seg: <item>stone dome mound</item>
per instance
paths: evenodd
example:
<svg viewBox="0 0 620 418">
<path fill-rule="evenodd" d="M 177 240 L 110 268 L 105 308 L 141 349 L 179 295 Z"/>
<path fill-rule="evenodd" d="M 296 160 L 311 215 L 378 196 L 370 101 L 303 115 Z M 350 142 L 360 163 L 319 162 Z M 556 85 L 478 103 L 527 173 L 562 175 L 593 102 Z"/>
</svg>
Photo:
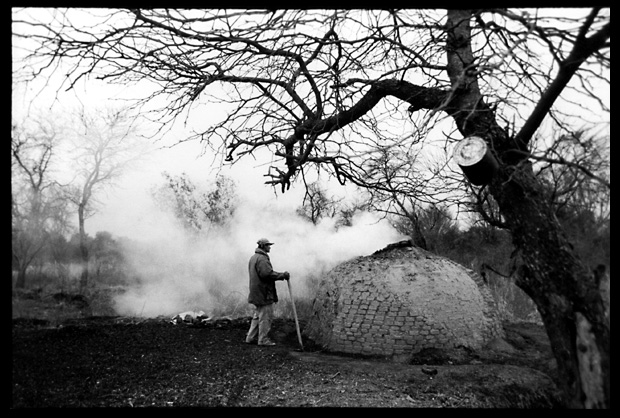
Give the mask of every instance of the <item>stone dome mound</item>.
<svg viewBox="0 0 620 418">
<path fill-rule="evenodd" d="M 409 240 L 387 246 L 371 255 L 356 258 L 340 264 L 323 277 L 313 303 L 312 314 L 303 332 L 318 344 L 331 351 L 359 354 L 389 356 L 398 361 L 403 361 L 423 349 L 430 348 L 449 349 L 459 347 L 479 349 L 492 340 L 503 337 L 503 331 L 494 300 L 488 288 L 479 275 L 457 263 L 412 246 Z"/>
</svg>

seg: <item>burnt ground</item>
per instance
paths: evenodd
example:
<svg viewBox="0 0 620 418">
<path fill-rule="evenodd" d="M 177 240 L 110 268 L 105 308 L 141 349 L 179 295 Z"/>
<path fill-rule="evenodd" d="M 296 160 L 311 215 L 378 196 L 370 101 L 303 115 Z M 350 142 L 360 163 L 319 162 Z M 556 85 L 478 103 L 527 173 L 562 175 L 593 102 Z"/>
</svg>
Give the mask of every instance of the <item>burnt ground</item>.
<svg viewBox="0 0 620 418">
<path fill-rule="evenodd" d="M 304 337 L 304 351 L 300 349 L 293 320 L 276 319 L 270 335 L 278 344 L 271 348 L 243 343 L 250 318 L 223 319 L 206 324 L 170 324 L 170 318 L 142 319 L 118 317 L 89 317 L 66 321 L 57 327 L 38 319 L 14 319 L 12 329 L 12 408 L 74 407 L 353 407 L 553 408 L 559 406 L 553 378 L 554 363 L 544 328 L 533 324 L 505 324 L 506 340 L 510 345 L 498 344 L 493 348 L 476 353 L 463 349 L 450 351 L 428 350 L 422 352 L 408 364 L 399 364 L 377 357 L 364 357 L 325 352 Z"/>
</svg>

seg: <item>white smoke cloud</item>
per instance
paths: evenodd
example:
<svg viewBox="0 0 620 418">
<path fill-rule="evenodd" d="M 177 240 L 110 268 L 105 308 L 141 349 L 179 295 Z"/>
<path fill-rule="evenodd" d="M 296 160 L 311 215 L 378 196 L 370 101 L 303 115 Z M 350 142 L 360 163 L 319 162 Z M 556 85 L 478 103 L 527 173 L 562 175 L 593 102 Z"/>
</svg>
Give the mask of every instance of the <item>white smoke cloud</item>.
<svg viewBox="0 0 620 418">
<path fill-rule="evenodd" d="M 213 178 L 214 174 L 205 169 L 205 160 L 192 157 L 199 154 L 188 144 L 180 148 L 167 149 L 148 172 L 134 174 L 115 195 L 107 207 L 107 216 L 89 221 L 89 227 L 101 230 L 115 230 L 117 235 L 138 239 L 149 246 L 147 250 L 128 249 L 126 256 L 134 271 L 134 279 L 127 291 L 116 299 L 116 310 L 119 315 L 152 317 L 163 315 L 173 316 L 181 312 L 201 310 L 210 315 L 221 313 L 241 315 L 251 311 L 251 305 L 247 304 L 248 282 L 247 266 L 259 238 L 265 237 L 274 242 L 270 255 L 274 270 L 291 272 L 291 282 L 296 298 L 312 297 L 310 282 L 323 272 L 350 258 L 371 253 L 403 238 L 388 222 L 368 213 L 361 213 L 353 218 L 353 226 L 334 229 L 334 219 L 325 219 L 316 226 L 296 216 L 295 209 L 302 203 L 303 189 L 301 185 L 275 197 L 272 189 L 264 184 L 265 178 L 260 175 L 267 168 L 257 162 L 258 166 L 250 166 L 251 162 L 236 164 L 221 173 L 235 179 L 239 201 L 229 227 L 223 230 L 212 229 L 201 234 L 199 238 L 191 237 L 170 214 L 157 207 L 150 195 L 154 180 L 161 181 L 160 174 L 153 175 L 152 170 L 178 173 L 179 166 L 199 185 L 206 178 Z M 286 284 L 278 281 L 277 288 L 281 299 L 285 299 L 288 292 Z"/>
<path fill-rule="evenodd" d="M 259 238 L 265 237 L 274 242 L 270 256 L 275 271 L 289 271 L 296 298 L 311 297 L 307 281 L 334 267 L 339 263 L 357 256 L 366 255 L 403 238 L 387 221 L 369 213 L 359 213 L 353 218 L 352 227 L 334 228 L 334 219 L 325 219 L 316 226 L 298 217 L 293 209 L 271 204 L 256 204 L 256 199 L 244 197 L 241 201 L 228 228 L 221 230 L 212 229 L 199 237 L 189 237 L 169 214 L 157 213 L 153 222 L 158 232 L 156 238 L 150 237 L 148 250 L 131 250 L 126 255 L 134 270 L 135 284 L 115 300 L 118 315 L 151 317 L 163 315 L 171 316 L 184 311 L 203 311 L 210 315 L 226 312 L 225 314 L 245 314 L 251 306 L 247 304 L 248 278 L 247 265 Z M 277 287 L 280 294 L 286 291 L 286 286 L 278 282 Z"/>
</svg>

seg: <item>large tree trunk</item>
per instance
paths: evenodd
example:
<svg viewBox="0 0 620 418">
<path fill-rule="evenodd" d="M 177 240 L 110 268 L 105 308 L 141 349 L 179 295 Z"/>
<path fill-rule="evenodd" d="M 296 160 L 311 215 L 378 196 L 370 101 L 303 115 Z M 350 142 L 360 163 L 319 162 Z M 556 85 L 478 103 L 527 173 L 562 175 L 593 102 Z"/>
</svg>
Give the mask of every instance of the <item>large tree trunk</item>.
<svg viewBox="0 0 620 418">
<path fill-rule="evenodd" d="M 521 251 L 523 264 L 516 284 L 527 293 L 536 304 L 545 325 L 557 363 L 559 375 L 559 384 L 565 393 L 567 406 L 574 408 L 610 408 L 610 323 L 599 278 L 579 260 L 561 227 L 543 189 L 534 176 L 530 166 L 526 164 L 511 170 L 509 175 L 506 170 L 493 181 L 491 190 L 512 233 L 515 246 Z"/>
<path fill-rule="evenodd" d="M 516 284 L 530 296 L 536 305 L 545 325 L 557 363 L 560 387 L 565 395 L 566 405 L 573 408 L 610 408 L 610 325 L 597 279 L 575 253 L 556 217 L 550 200 L 541 182 L 537 180 L 527 159 L 527 143 L 524 138 L 512 138 L 497 124 L 494 113 L 484 102 L 474 73 L 467 72 L 475 63 L 471 47 L 470 10 L 449 10 L 447 25 L 448 72 L 452 82 L 453 96 L 444 110 L 452 116 L 463 136 L 479 136 L 486 140 L 494 151 L 500 164 L 499 170 L 489 185 L 489 190 L 499 205 L 500 211 L 512 235 L 514 245 L 520 251 L 523 263 Z"/>
</svg>

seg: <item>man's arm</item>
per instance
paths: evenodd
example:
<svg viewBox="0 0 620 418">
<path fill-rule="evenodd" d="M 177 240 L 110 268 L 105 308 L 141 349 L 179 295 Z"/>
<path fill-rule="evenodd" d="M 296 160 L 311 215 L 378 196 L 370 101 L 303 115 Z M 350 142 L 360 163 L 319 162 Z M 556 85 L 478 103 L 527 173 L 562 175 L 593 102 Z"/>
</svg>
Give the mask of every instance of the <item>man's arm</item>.
<svg viewBox="0 0 620 418">
<path fill-rule="evenodd" d="M 288 272 L 284 272 L 280 273 L 273 270 L 271 263 L 267 258 L 261 257 L 256 264 L 256 269 L 261 280 L 270 281 L 287 280 L 290 278 L 290 274 Z"/>
</svg>

